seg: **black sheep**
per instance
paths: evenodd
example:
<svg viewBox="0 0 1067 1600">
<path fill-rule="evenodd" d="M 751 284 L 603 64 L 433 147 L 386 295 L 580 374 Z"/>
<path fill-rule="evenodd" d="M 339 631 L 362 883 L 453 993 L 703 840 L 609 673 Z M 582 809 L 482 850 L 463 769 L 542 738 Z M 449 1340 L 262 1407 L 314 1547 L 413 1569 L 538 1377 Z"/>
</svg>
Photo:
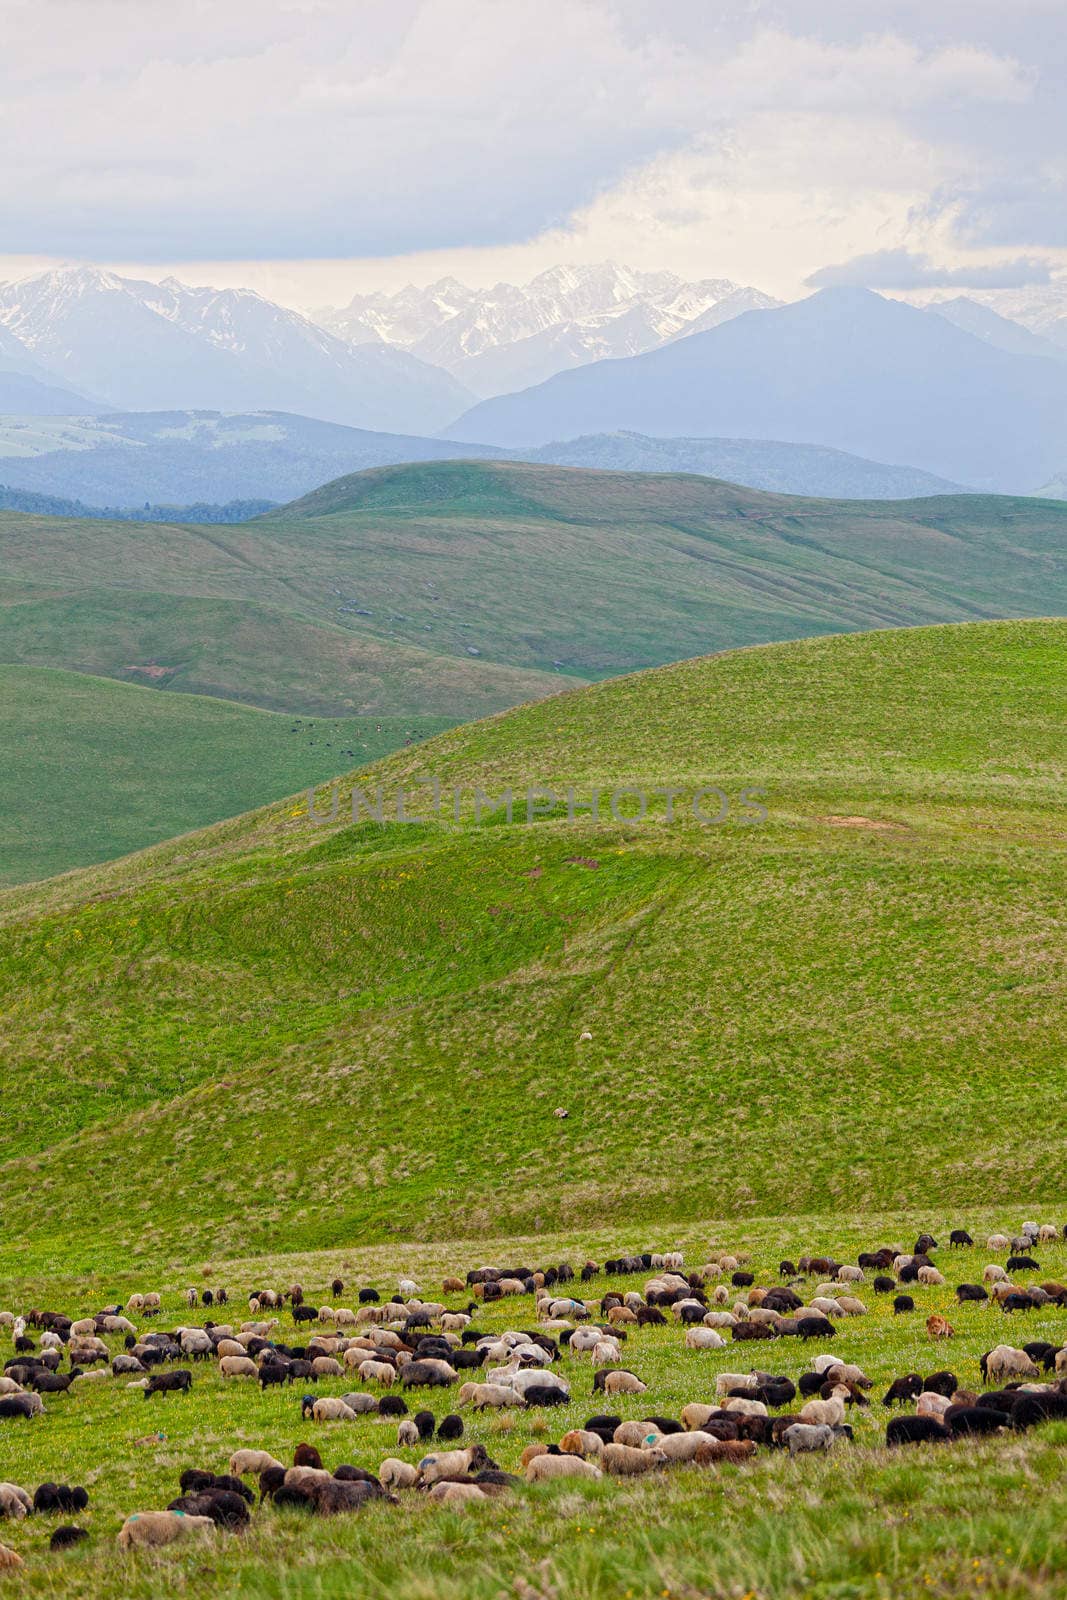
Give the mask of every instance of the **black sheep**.
<svg viewBox="0 0 1067 1600">
<path fill-rule="evenodd" d="M 923 1385 L 925 1391 L 935 1393 L 950 1399 L 959 1387 L 959 1380 L 955 1374 L 947 1370 L 940 1370 L 925 1378 Z"/>
<path fill-rule="evenodd" d="M 1039 1263 L 1028 1255 L 1018 1255 L 1009 1257 L 1006 1266 L 1006 1271 L 1010 1274 L 1015 1272 L 1040 1270 Z"/>
<path fill-rule="evenodd" d="M 213 1486 L 215 1477 L 213 1472 L 204 1469 L 186 1468 L 181 1474 L 179 1480 L 179 1487 L 182 1494 L 197 1494 Z"/>
<path fill-rule="evenodd" d="M 875 1293 L 883 1294 L 892 1293 L 896 1286 L 895 1280 L 887 1275 L 881 1274 L 874 1278 L 872 1287 Z"/>
<path fill-rule="evenodd" d="M 1050 1420 L 1067 1420 L 1067 1394 L 1051 1391 L 1045 1394 L 1031 1393 L 1022 1393 L 1011 1413 L 1011 1422 L 1014 1427 L 1022 1429 Z"/>
<path fill-rule="evenodd" d="M 803 1340 L 836 1336 L 836 1329 L 827 1317 L 819 1315 L 812 1315 L 799 1318 L 797 1322 L 797 1329 L 799 1337 Z"/>
<path fill-rule="evenodd" d="M 950 1234 L 950 1246 L 955 1247 L 970 1247 L 974 1245 L 974 1240 L 966 1230 L 960 1229 L 955 1229 Z"/>
<path fill-rule="evenodd" d="M 427 1441 L 432 1437 L 435 1425 L 435 1419 L 432 1411 L 422 1410 L 415 1414 L 413 1420 L 418 1431 L 420 1440 Z"/>
<path fill-rule="evenodd" d="M 49 1541 L 49 1550 L 60 1550 L 69 1548 L 89 1537 L 87 1530 L 73 1525 L 63 1525 L 54 1530 Z"/>
<path fill-rule="evenodd" d="M 650 1416 L 641 1420 L 655 1427 L 661 1435 L 677 1434 L 685 1431 L 683 1424 L 677 1420 L 660 1416 Z"/>
<path fill-rule="evenodd" d="M 33 1498 L 34 1512 L 45 1514 L 58 1512 L 71 1513 L 85 1510 L 89 1502 L 88 1492 L 82 1487 L 46 1482 L 38 1486 Z"/>
<path fill-rule="evenodd" d="M 34 1398 L 26 1394 L 0 1396 L 0 1419 L 31 1418 L 38 1412 L 34 1404 Z"/>
<path fill-rule="evenodd" d="M 1005 1414 L 989 1408 L 962 1405 L 950 1406 L 945 1415 L 944 1421 L 953 1437 L 975 1434 L 987 1435 L 996 1432 L 1005 1425 Z"/>
<path fill-rule="evenodd" d="M 569 1397 L 565 1391 L 553 1385 L 530 1385 L 524 1391 L 523 1398 L 526 1406 L 551 1406 L 567 1404 Z"/>
<path fill-rule="evenodd" d="M 959 1303 L 976 1302 L 983 1302 L 989 1299 L 987 1290 L 981 1285 L 975 1284 L 962 1283 L 956 1287 L 956 1295 Z"/>
<path fill-rule="evenodd" d="M 405 1401 L 398 1395 L 383 1395 L 380 1399 L 378 1405 L 379 1416 L 406 1416 L 408 1412 L 408 1407 Z"/>
<path fill-rule="evenodd" d="M 951 1439 L 950 1431 L 939 1421 L 931 1417 L 909 1416 L 898 1416 L 890 1420 L 886 1429 L 886 1444 L 890 1447 L 911 1443 L 941 1442 Z"/>
<path fill-rule="evenodd" d="M 915 1310 L 915 1306 L 913 1298 L 908 1295 L 899 1295 L 895 1297 L 893 1304 L 893 1310 L 895 1315 L 911 1312 Z"/>
<path fill-rule="evenodd" d="M 887 1408 L 895 1404 L 906 1404 L 916 1398 L 923 1390 L 923 1380 L 919 1374 L 912 1373 L 893 1380 L 882 1402 Z"/>
<path fill-rule="evenodd" d="M 464 1427 L 462 1418 L 455 1414 L 449 1414 L 443 1418 L 436 1430 L 438 1439 L 442 1441 L 449 1441 L 458 1439 L 463 1435 Z"/>
</svg>

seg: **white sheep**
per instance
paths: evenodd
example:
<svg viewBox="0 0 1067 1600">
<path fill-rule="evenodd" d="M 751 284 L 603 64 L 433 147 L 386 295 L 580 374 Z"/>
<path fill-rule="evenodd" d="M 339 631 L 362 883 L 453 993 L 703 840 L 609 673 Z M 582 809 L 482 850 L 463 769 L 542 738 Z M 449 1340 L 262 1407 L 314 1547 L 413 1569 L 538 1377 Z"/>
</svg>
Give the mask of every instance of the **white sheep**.
<svg viewBox="0 0 1067 1600">
<path fill-rule="evenodd" d="M 686 1348 L 695 1350 L 700 1349 L 713 1349 L 725 1347 L 726 1342 L 720 1334 L 713 1328 L 701 1326 L 691 1326 L 686 1330 L 685 1339 Z"/>
</svg>

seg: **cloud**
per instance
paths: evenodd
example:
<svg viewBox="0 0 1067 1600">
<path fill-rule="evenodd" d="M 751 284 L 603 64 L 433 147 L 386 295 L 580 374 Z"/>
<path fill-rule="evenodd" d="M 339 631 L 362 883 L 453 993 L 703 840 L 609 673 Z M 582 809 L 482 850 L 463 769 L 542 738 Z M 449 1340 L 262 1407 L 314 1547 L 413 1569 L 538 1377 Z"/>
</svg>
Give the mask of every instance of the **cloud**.
<svg viewBox="0 0 1067 1600">
<path fill-rule="evenodd" d="M 977 263 L 954 267 L 939 265 L 927 255 L 904 248 L 890 248 L 859 255 L 839 264 L 821 268 L 804 279 L 806 287 L 817 288 L 851 285 L 877 289 L 904 290 L 934 287 L 965 287 L 977 289 L 1013 288 L 1050 283 L 1052 275 L 1048 262 L 1032 257 L 1020 257 L 1000 263 Z"/>
</svg>

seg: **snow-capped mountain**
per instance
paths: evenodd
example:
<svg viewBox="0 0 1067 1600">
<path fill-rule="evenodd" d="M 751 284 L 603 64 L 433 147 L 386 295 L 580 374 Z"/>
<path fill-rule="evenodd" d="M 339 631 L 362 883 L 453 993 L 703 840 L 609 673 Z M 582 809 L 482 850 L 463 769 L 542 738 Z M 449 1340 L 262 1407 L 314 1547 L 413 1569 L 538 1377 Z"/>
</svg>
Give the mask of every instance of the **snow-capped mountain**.
<svg viewBox="0 0 1067 1600">
<path fill-rule="evenodd" d="M 1067 348 L 1067 278 L 1061 277 L 1047 284 L 1025 286 L 1017 289 L 969 290 L 967 298 L 1020 325 L 1054 344 Z M 933 309 L 940 309 L 939 296 L 930 301 Z"/>
<path fill-rule="evenodd" d="M 750 309 L 771 308 L 779 303 L 758 291 L 721 278 L 689 283 L 669 272 L 641 273 L 609 262 L 593 266 L 557 266 L 543 272 L 524 285 L 499 283 L 488 289 L 474 289 L 448 277 L 424 289 L 408 286 L 394 294 L 357 295 L 344 310 L 324 310 L 318 318 L 327 329 L 361 349 L 372 340 L 403 349 L 446 370 L 480 396 L 490 396 L 539 383 L 554 373 L 597 360 L 643 353 L 690 332 L 706 329 Z"/>
<path fill-rule="evenodd" d="M 172 277 L 157 285 L 84 266 L 54 270 L 26 280 L 0 286 L 0 324 L 34 358 L 74 388 L 98 395 L 121 410 L 193 408 L 285 410 L 356 426 L 427 432 L 451 420 L 470 397 L 453 377 L 401 349 L 381 345 L 357 350 L 296 312 L 280 307 L 252 291 L 187 287 Z"/>
</svg>

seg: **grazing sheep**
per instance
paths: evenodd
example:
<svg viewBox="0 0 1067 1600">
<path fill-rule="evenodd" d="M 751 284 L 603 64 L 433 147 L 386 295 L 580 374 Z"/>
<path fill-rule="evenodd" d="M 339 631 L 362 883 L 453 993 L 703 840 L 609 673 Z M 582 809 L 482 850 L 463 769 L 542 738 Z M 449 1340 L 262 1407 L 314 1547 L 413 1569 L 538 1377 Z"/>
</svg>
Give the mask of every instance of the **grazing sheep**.
<svg viewBox="0 0 1067 1600">
<path fill-rule="evenodd" d="M 239 1449 L 231 1455 L 229 1462 L 229 1473 L 234 1476 L 257 1475 L 271 1468 L 281 1468 L 283 1464 L 267 1451 L 250 1449 Z"/>
<path fill-rule="evenodd" d="M 488 1500 L 488 1497 L 482 1487 L 472 1482 L 440 1481 L 430 1491 L 429 1498 L 437 1502 L 451 1505 L 462 1508 L 472 1503 Z"/>
<path fill-rule="evenodd" d="M 220 1375 L 225 1378 L 257 1378 L 259 1374 L 259 1369 L 254 1361 L 246 1356 L 226 1355 L 219 1362 Z"/>
<path fill-rule="evenodd" d="M 637 1448 L 614 1442 L 604 1447 L 599 1459 L 602 1469 L 613 1476 L 634 1476 L 660 1469 L 666 1465 L 667 1457 L 659 1447 L 659 1442 L 656 1438 L 653 1448 Z"/>
<path fill-rule="evenodd" d="M 442 1452 L 424 1457 L 418 1464 L 419 1480 L 422 1485 L 429 1486 L 442 1479 L 468 1476 L 472 1472 L 492 1465 L 484 1446 L 477 1444 L 459 1450 Z"/>
<path fill-rule="evenodd" d="M 928 1416 L 943 1419 L 946 1412 L 952 1404 L 951 1398 L 935 1392 L 925 1391 L 918 1396 L 916 1415 L 921 1416 Z"/>
<path fill-rule="evenodd" d="M 893 1303 L 893 1311 L 895 1315 L 905 1314 L 915 1310 L 915 1304 L 913 1298 L 909 1295 L 902 1294 L 895 1297 Z"/>
<path fill-rule="evenodd" d="M 695 1430 L 650 1437 L 642 1447 L 646 1453 L 655 1453 L 670 1463 L 688 1462 L 694 1460 L 704 1444 L 714 1442 L 714 1436 L 699 1430 Z"/>
<path fill-rule="evenodd" d="M 604 1448 L 605 1442 L 600 1433 L 587 1429 L 573 1429 L 564 1434 L 560 1439 L 558 1449 L 565 1454 L 599 1457 Z"/>
<path fill-rule="evenodd" d="M 0 1419 L 22 1418 L 29 1419 L 44 1412 L 43 1402 L 38 1394 L 17 1394 L 0 1397 Z"/>
<path fill-rule="evenodd" d="M 500 1384 L 469 1382 L 460 1387 L 457 1402 L 460 1406 L 469 1405 L 475 1409 L 496 1408 L 521 1406 L 525 1403 L 521 1394 L 509 1385 Z"/>
<path fill-rule="evenodd" d="M 647 1392 L 647 1387 L 634 1373 L 621 1369 L 606 1371 L 602 1369 L 594 1377 L 593 1394 L 602 1391 L 607 1395 L 626 1394 L 639 1394 Z"/>
<path fill-rule="evenodd" d="M 392 1386 L 396 1376 L 396 1370 L 391 1363 L 370 1359 L 366 1359 L 360 1363 L 357 1370 L 359 1378 L 364 1382 L 376 1382 L 384 1386 Z"/>
<path fill-rule="evenodd" d="M 780 1437 L 788 1449 L 791 1456 L 818 1451 L 829 1451 L 834 1445 L 836 1437 L 832 1425 L 816 1423 L 795 1422 L 783 1430 Z"/>
<path fill-rule="evenodd" d="M 70 1548 L 89 1537 L 88 1530 L 72 1525 L 62 1525 L 54 1530 L 49 1541 L 49 1549 L 53 1551 Z"/>
<path fill-rule="evenodd" d="M 696 1464 L 702 1466 L 725 1464 L 741 1464 L 752 1457 L 757 1453 L 757 1444 L 751 1440 L 711 1438 L 703 1443 L 694 1458 Z"/>
<path fill-rule="evenodd" d="M 600 1468 L 578 1456 L 569 1454 L 553 1455 L 546 1452 L 530 1459 L 525 1469 L 526 1482 L 539 1483 L 567 1477 L 583 1478 L 591 1480 L 601 1479 L 602 1474 Z"/>
<path fill-rule="evenodd" d="M 832 1427 L 843 1423 L 845 1415 L 844 1404 L 844 1397 L 840 1389 L 836 1389 L 831 1398 L 810 1400 L 801 1409 L 799 1415 L 802 1422 Z"/>
<path fill-rule="evenodd" d="M 0 1543 L 0 1570 L 13 1570 L 21 1567 L 25 1564 L 22 1559 L 15 1551 Z"/>
<path fill-rule="evenodd" d="M 418 1481 L 418 1470 L 414 1465 L 395 1458 L 386 1458 L 380 1465 L 378 1473 L 379 1482 L 386 1488 L 414 1488 Z"/>
<path fill-rule="evenodd" d="M 990 1251 L 999 1252 L 1008 1252 L 1011 1247 L 1011 1241 L 1009 1237 L 1003 1234 L 993 1234 L 987 1240 L 987 1247 Z"/>
<path fill-rule="evenodd" d="M 355 1421 L 358 1414 L 341 1399 L 337 1397 L 325 1397 L 320 1399 L 315 1399 L 310 1408 L 313 1419 L 318 1422 L 339 1420 L 346 1421 Z"/>
<path fill-rule="evenodd" d="M 33 1512 L 35 1508 L 29 1494 L 18 1485 L 8 1482 L 0 1482 L 0 1518 L 20 1520 Z"/>
<path fill-rule="evenodd" d="M 136 1512 L 127 1517 L 117 1536 L 117 1543 L 120 1549 L 145 1548 L 158 1548 L 189 1537 L 209 1538 L 213 1533 L 215 1525 L 210 1517 L 170 1511 Z"/>
<path fill-rule="evenodd" d="M 886 1444 L 890 1447 L 911 1443 L 943 1442 L 950 1439 L 951 1435 L 944 1423 L 933 1417 L 925 1416 L 898 1416 L 890 1420 L 886 1429 Z"/>
<path fill-rule="evenodd" d="M 984 1356 L 980 1364 L 983 1375 L 987 1382 L 998 1385 L 1013 1379 L 1038 1379 L 1039 1371 L 1026 1352 L 1006 1345 L 998 1345 Z"/>
<path fill-rule="evenodd" d="M 726 1342 L 718 1332 L 713 1328 L 705 1326 L 695 1326 L 687 1329 L 685 1336 L 685 1347 L 692 1350 L 725 1348 Z"/>
<path fill-rule="evenodd" d="M 447 1386 L 458 1381 L 458 1372 L 446 1360 L 434 1358 L 419 1358 L 408 1362 L 403 1368 L 400 1375 L 401 1383 L 405 1387 L 428 1386 Z"/>
</svg>

